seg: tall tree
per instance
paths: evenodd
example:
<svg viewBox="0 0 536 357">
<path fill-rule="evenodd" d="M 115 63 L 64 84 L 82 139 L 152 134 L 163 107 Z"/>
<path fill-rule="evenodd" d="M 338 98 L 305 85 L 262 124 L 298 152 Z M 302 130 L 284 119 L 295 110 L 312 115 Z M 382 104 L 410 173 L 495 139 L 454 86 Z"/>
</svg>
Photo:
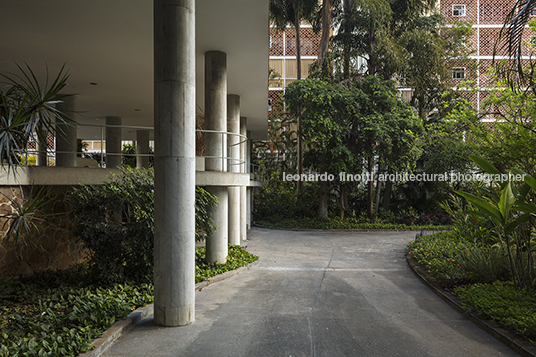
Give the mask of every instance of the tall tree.
<svg viewBox="0 0 536 357">
<path fill-rule="evenodd" d="M 297 75 L 297 80 L 300 80 L 302 75 L 301 66 L 301 46 L 300 25 L 302 21 L 310 21 L 316 12 L 318 0 L 270 0 L 269 6 L 270 8 L 270 20 L 279 30 L 284 31 L 288 25 L 295 27 L 295 40 Z M 303 148 L 301 132 L 301 120 L 299 115 L 297 118 L 297 131 L 298 135 L 297 146 L 297 158 L 298 174 L 302 175 L 303 169 Z M 298 192 L 300 189 L 302 183 L 298 182 Z"/>
</svg>

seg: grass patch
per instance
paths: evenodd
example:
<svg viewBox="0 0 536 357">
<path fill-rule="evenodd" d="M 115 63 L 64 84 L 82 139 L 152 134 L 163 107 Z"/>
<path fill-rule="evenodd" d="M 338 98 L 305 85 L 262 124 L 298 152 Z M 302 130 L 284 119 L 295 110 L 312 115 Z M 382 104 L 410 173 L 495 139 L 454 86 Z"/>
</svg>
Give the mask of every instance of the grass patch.
<svg viewBox="0 0 536 357">
<path fill-rule="evenodd" d="M 404 230 L 419 230 L 423 229 L 438 230 L 451 228 L 448 226 L 421 225 L 411 225 L 394 223 L 372 222 L 359 218 L 350 217 L 343 220 L 339 218 L 331 218 L 327 221 L 323 221 L 316 218 L 310 218 L 305 217 L 301 218 L 273 219 L 260 220 L 255 223 L 264 226 L 281 228 L 326 229 L 359 229 L 374 230 L 381 229 Z"/>
<path fill-rule="evenodd" d="M 125 317 L 133 310 L 154 301 L 154 286 L 150 283 L 127 283 L 102 286 L 91 277 L 84 266 L 75 269 L 60 271 L 47 271 L 30 277 L 12 278 L 5 278 L 0 281 L 0 356 L 75 356 L 88 350 L 91 342 L 98 337 L 116 321 Z M 196 282 L 202 281 L 214 276 L 247 265 L 259 258 L 238 246 L 229 247 L 229 256 L 225 265 L 208 265 L 204 263 L 205 247 L 196 247 Z"/>
</svg>

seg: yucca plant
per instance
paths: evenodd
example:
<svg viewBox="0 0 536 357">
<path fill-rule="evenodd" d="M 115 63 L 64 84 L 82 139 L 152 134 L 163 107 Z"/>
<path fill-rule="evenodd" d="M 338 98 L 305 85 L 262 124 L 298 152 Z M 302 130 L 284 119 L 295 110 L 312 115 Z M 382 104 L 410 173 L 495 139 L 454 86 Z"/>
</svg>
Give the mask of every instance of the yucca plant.
<svg viewBox="0 0 536 357">
<path fill-rule="evenodd" d="M 49 77 L 47 68 L 45 81 L 40 80 L 31 68 L 26 64 L 22 66 L 18 65 L 19 73 L 11 74 L 0 73 L 1 84 L 0 89 L 0 162 L 3 170 L 15 176 L 15 170 L 23 164 L 21 156 L 26 149 L 29 139 L 35 135 L 37 143 L 46 145 L 46 139 L 48 134 L 56 135 L 56 121 L 65 124 L 73 124 L 66 114 L 56 108 L 56 104 L 61 102 L 70 94 L 63 94 L 62 92 L 66 86 L 69 74 L 63 65 L 55 77 Z M 39 210 L 49 201 L 43 187 L 38 190 L 30 189 L 30 197 L 25 197 L 21 186 L 22 203 L 11 199 L 11 204 L 14 209 L 11 213 L 0 215 L 0 217 L 6 220 L 3 228 L 8 227 L 6 234 L 7 239 L 12 238 L 17 247 L 20 238 L 29 236 L 36 226 L 43 223 L 43 215 Z"/>
</svg>

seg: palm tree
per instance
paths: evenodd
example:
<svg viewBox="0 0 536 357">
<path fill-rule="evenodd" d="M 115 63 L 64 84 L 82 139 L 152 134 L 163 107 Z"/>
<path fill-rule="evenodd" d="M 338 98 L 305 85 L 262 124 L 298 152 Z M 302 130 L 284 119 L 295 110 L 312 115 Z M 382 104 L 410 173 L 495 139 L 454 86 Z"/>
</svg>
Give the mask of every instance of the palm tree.
<svg viewBox="0 0 536 357">
<path fill-rule="evenodd" d="M 301 52 L 300 29 L 300 23 L 305 20 L 309 22 L 317 11 L 317 0 L 270 0 L 270 21 L 280 30 L 284 31 L 287 25 L 293 26 L 296 32 L 295 39 L 297 70 L 297 80 L 301 80 Z M 303 169 L 302 165 L 303 159 L 301 129 L 301 120 L 299 116 L 297 118 L 297 150 L 298 174 L 302 175 Z M 300 190 L 302 181 L 298 181 L 298 193 Z"/>
<path fill-rule="evenodd" d="M 507 16 L 505 23 L 501 31 L 500 38 L 506 35 L 506 41 L 504 44 L 510 57 L 514 58 L 517 68 L 517 72 L 521 78 L 524 75 L 521 61 L 523 40 L 522 39 L 523 31 L 531 17 L 533 10 L 536 10 L 536 0 L 517 0 L 513 8 Z"/>
</svg>

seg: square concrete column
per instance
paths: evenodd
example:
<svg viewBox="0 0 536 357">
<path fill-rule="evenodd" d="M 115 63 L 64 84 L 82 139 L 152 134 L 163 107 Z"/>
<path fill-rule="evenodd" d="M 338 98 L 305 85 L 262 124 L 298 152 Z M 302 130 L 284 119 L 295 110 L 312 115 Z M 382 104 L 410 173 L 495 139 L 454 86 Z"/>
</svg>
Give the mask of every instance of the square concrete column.
<svg viewBox="0 0 536 357">
<path fill-rule="evenodd" d="M 240 189 L 240 240 L 247 240 L 247 186 L 241 186 Z M 240 145 L 240 158 L 242 162 L 240 166 L 240 172 L 243 173 L 249 172 L 246 166 L 247 142 L 244 137 L 240 137 L 241 144 Z M 240 134 L 246 137 L 247 133 L 247 119 L 244 117 L 240 117 Z"/>
<path fill-rule="evenodd" d="M 136 160 L 136 164 L 137 169 L 149 168 L 149 156 L 147 156 L 149 153 L 149 130 L 136 130 L 136 149 L 137 155 Z"/>
<path fill-rule="evenodd" d="M 220 132 L 216 133 L 206 132 L 205 137 L 205 171 L 226 171 L 227 162 L 227 137 L 222 133 L 227 131 L 227 61 L 225 52 L 215 51 L 207 51 L 205 55 L 205 129 Z M 228 252 L 228 188 L 221 186 L 208 186 L 207 191 L 217 197 L 219 202 L 212 210 L 212 219 L 217 227 L 206 239 L 206 258 L 208 263 L 217 263 L 222 264 L 226 263 Z"/>
<path fill-rule="evenodd" d="M 229 245 L 240 245 L 240 187 L 238 186 L 228 188 L 229 200 L 229 214 Z M 238 95 L 230 94 L 227 97 L 227 130 L 229 133 L 240 134 L 240 98 Z M 229 146 L 229 158 L 228 163 L 229 171 L 231 172 L 240 173 L 240 136 L 229 134 L 228 140 Z"/>
<path fill-rule="evenodd" d="M 122 139 L 121 118 L 116 116 L 108 116 L 105 118 L 106 122 L 106 164 L 106 168 L 113 168 L 121 166 L 121 153 L 122 149 L 121 144 Z"/>
<path fill-rule="evenodd" d="M 154 117 L 155 135 L 155 195 L 154 214 L 155 218 L 154 255 L 154 283 L 155 287 L 154 320 L 157 325 L 178 326 L 190 324 L 195 320 L 195 132 L 196 112 L 195 89 L 195 0 L 154 0 L 154 67 L 155 113 Z"/>
<path fill-rule="evenodd" d="M 56 142 L 55 146 L 56 150 L 56 166 L 63 167 L 77 167 L 77 128 L 74 124 L 77 119 L 77 115 L 75 111 L 75 107 L 76 103 L 75 96 L 68 96 L 63 98 L 62 102 L 56 104 L 56 109 L 64 114 L 73 123 L 66 123 L 62 120 L 56 118 Z"/>
</svg>

